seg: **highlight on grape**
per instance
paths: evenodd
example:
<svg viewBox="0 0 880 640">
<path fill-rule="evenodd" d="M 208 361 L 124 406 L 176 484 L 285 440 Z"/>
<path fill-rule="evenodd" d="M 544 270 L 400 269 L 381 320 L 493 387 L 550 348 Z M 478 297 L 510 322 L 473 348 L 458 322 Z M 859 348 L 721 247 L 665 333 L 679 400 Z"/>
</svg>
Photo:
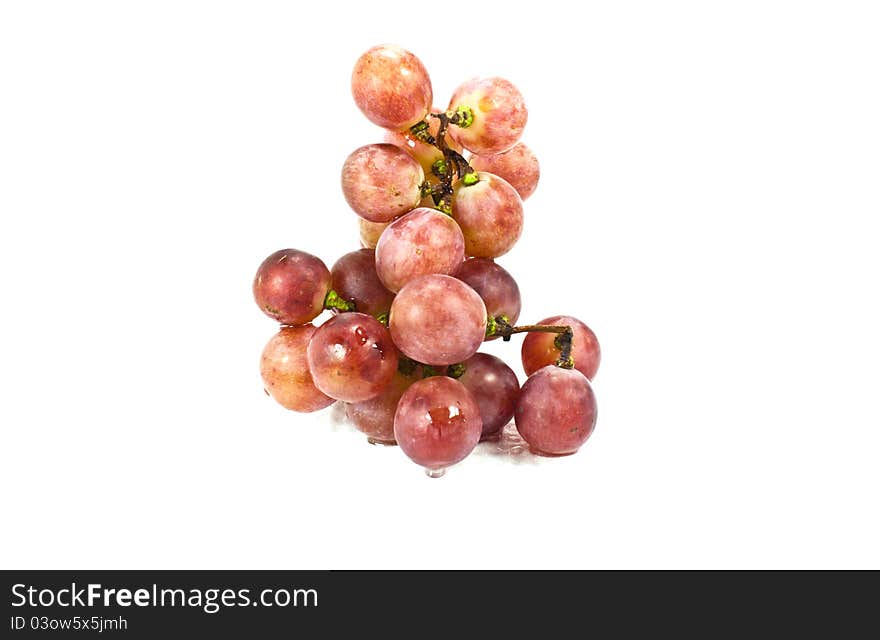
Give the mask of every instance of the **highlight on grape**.
<svg viewBox="0 0 880 640">
<path fill-rule="evenodd" d="M 341 175 L 342 193 L 357 217 L 361 247 L 343 256 L 329 269 L 320 258 L 295 248 L 273 252 L 258 268 L 252 291 L 258 307 L 281 326 L 263 350 L 260 369 L 266 392 L 284 408 L 309 413 L 343 401 L 347 418 L 374 444 L 395 445 L 432 478 L 465 459 L 481 441 L 495 439 L 511 420 L 533 453 L 546 456 L 573 455 L 592 434 L 598 415 L 591 381 L 599 368 L 600 348 L 596 335 L 583 321 L 560 313 L 532 325 L 517 325 L 523 300 L 514 276 L 494 261 L 513 248 L 523 231 L 524 202 L 536 189 L 541 171 L 535 153 L 520 140 L 529 116 L 522 95 L 510 81 L 496 77 L 470 79 L 458 86 L 445 110 L 434 107 L 433 89 L 426 68 L 414 54 L 391 44 L 370 48 L 355 63 L 350 87 L 357 107 L 372 122 L 385 129 L 383 141 L 356 148 L 344 162 Z M 519 355 L 528 378 L 521 387 L 514 371 L 498 357 L 478 352 L 482 342 L 499 338 L 506 342 L 518 333 L 527 333 Z M 327 309 L 333 317 L 316 327 L 312 322 Z"/>
</svg>

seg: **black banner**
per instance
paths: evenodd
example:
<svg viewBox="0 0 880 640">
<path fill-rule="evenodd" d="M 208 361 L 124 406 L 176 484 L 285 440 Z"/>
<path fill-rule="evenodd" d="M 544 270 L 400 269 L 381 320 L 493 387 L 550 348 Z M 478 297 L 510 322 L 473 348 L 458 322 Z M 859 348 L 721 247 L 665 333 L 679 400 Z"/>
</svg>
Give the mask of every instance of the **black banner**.
<svg viewBox="0 0 880 640">
<path fill-rule="evenodd" d="M 206 637 L 208 633 L 234 637 L 287 638 L 306 632 L 311 637 L 339 637 L 350 634 L 353 623 L 360 631 L 393 636 L 404 635 L 471 634 L 479 629 L 495 633 L 505 629 L 541 631 L 551 637 L 570 631 L 589 633 L 602 629 L 614 629 L 612 636 L 649 632 L 695 632 L 705 638 L 733 631 L 761 636 L 771 632 L 788 636 L 797 627 L 837 637 L 855 637 L 878 625 L 871 619 L 877 588 L 864 588 L 864 575 L 842 573 L 592 572 L 473 572 L 139 571 L 3 571 L 4 638 L 113 636 L 129 638 Z"/>
</svg>

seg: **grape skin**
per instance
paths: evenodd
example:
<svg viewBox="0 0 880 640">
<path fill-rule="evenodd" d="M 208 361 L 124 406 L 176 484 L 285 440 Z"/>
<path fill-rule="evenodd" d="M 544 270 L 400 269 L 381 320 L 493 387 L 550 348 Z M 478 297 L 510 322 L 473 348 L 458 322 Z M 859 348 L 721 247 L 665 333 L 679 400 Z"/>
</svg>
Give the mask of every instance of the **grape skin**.
<svg viewBox="0 0 880 640">
<path fill-rule="evenodd" d="M 386 288 L 393 292 L 399 292 L 411 279 L 428 274 L 452 274 L 459 268 L 465 257 L 465 242 L 460 228 L 452 218 L 434 209 L 420 207 L 391 223 L 382 234 L 376 248 L 376 268 L 379 278 Z"/>
<path fill-rule="evenodd" d="M 308 364 L 316 387 L 330 397 L 347 402 L 360 402 L 378 396 L 390 382 L 398 366 L 398 356 L 386 328 L 374 318 L 365 314 L 354 312 L 347 312 L 338 315 L 321 325 L 312 337 L 307 350 Z"/>
<path fill-rule="evenodd" d="M 253 284 L 253 293 L 256 303 L 265 314 L 284 325 L 300 325 L 310 322 L 322 312 L 325 299 L 331 285 L 331 275 L 325 264 L 318 258 L 310 254 L 294 249 L 284 249 L 275 252 L 265 259 L 258 269 Z"/>
<path fill-rule="evenodd" d="M 495 258 L 505 254 L 513 247 L 521 235 L 523 226 L 523 212 L 522 201 L 514 188 L 500 177 L 488 173 L 478 172 L 479 182 L 466 186 L 463 181 L 458 181 L 454 187 L 452 206 L 453 217 L 461 228 L 465 242 L 465 251 L 468 256 L 487 258 Z"/>
<path fill-rule="evenodd" d="M 331 405 L 335 400 L 322 393 L 314 384 L 307 362 L 307 348 L 310 340 L 317 329 L 313 324 L 292 327 L 283 327 L 266 345 L 261 356 L 260 371 L 267 393 L 284 408 L 299 412 L 313 412 Z"/>
<path fill-rule="evenodd" d="M 462 362 L 475 354 L 484 340 L 487 320 L 485 305 L 477 293 L 467 285 L 456 278 L 444 275 L 426 275 L 412 281 L 398 293 L 392 305 L 389 320 L 389 328 L 393 341 L 405 355 L 419 362 L 431 365 L 447 365 Z"/>
<path fill-rule="evenodd" d="M 362 246 L 369 249 L 375 249 L 382 233 L 390 223 L 377 223 L 366 220 L 358 216 L 359 228 L 359 235 Z"/>
<path fill-rule="evenodd" d="M 394 417 L 400 399 L 403 394 L 416 380 L 415 375 L 406 375 L 397 370 L 388 386 L 377 396 L 368 400 L 356 403 L 346 403 L 346 414 L 349 420 L 363 433 L 367 435 L 370 442 L 389 445 L 396 444 L 394 436 Z"/>
<path fill-rule="evenodd" d="M 514 187 L 523 202 L 535 191 L 540 177 L 540 168 L 537 158 L 530 148 L 522 143 L 517 143 L 514 147 L 503 153 L 486 156 L 475 155 L 468 161 L 474 170 L 481 172 L 487 172 L 502 178 Z"/>
<path fill-rule="evenodd" d="M 493 318 L 500 316 L 505 316 L 510 324 L 515 325 L 520 315 L 521 307 L 521 295 L 518 285 L 511 275 L 502 267 L 490 259 L 478 258 L 472 258 L 465 261 L 455 273 L 455 277 L 463 281 L 475 290 L 481 297 L 486 307 L 488 315 Z"/>
<path fill-rule="evenodd" d="M 382 143 L 362 146 L 349 155 L 342 168 L 341 183 L 343 194 L 350 207 L 361 217 L 372 222 L 387 222 L 417 207 L 422 197 L 421 186 L 425 178 L 421 166 L 406 152 L 391 144 Z"/>
<path fill-rule="evenodd" d="M 471 394 L 460 382 L 444 376 L 434 376 L 416 382 L 402 395 L 395 414 L 394 425 L 395 439 L 403 452 L 416 463 L 428 469 L 440 470 L 459 462 L 471 452 L 480 440 L 482 429 L 479 407 Z"/>
<path fill-rule="evenodd" d="M 406 129 L 424 119 L 433 101 L 432 87 L 428 73 L 419 59 L 412 53 L 394 45 L 380 45 L 370 49 L 357 60 L 352 73 L 351 92 L 358 107 L 371 122 L 381 127 L 397 131 Z"/>
<path fill-rule="evenodd" d="M 369 249 L 360 249 L 344 255 L 332 266 L 331 273 L 333 290 L 344 299 L 355 303 L 357 311 L 376 317 L 381 314 L 389 312 L 394 294 L 384 287 L 376 274 L 374 252 Z"/>
<path fill-rule="evenodd" d="M 520 388 L 516 373 L 500 359 L 487 353 L 477 353 L 463 363 L 465 371 L 458 379 L 472 394 L 479 407 L 482 421 L 482 440 L 495 435 L 512 419 Z"/>
<path fill-rule="evenodd" d="M 466 128 L 455 126 L 449 128 L 450 136 L 459 144 L 473 153 L 486 156 L 504 152 L 511 148 L 519 141 L 527 121 L 528 113 L 521 94 L 513 84 L 503 78 L 492 77 L 488 78 L 474 78 L 465 82 L 456 89 L 450 102 L 449 109 L 454 110 L 464 105 L 471 108 L 474 118 L 472 124 Z"/>
<path fill-rule="evenodd" d="M 599 366 L 601 358 L 601 352 L 598 340 L 595 334 L 586 324 L 574 317 L 561 315 L 547 318 L 539 322 L 540 325 L 552 325 L 569 326 L 573 329 L 572 354 L 574 362 L 574 367 L 590 380 L 594 378 Z M 528 376 L 547 365 L 555 363 L 560 355 L 560 350 L 554 345 L 557 334 L 532 332 L 528 334 L 524 340 L 521 349 L 521 357 L 524 370 Z"/>
<path fill-rule="evenodd" d="M 549 364 L 530 376 L 522 387 L 515 411 L 516 428 L 529 445 L 533 452 L 542 455 L 557 456 L 568 455 L 577 451 L 593 432 L 597 417 L 596 400 L 590 383 L 584 375 L 575 369 L 565 369 Z"/>
</svg>

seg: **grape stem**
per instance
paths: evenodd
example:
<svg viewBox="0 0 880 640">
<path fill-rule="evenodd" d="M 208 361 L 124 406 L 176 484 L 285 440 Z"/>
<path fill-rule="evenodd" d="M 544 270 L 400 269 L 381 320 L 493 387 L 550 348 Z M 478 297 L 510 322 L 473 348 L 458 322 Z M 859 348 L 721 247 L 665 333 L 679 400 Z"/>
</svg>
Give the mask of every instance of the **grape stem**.
<svg viewBox="0 0 880 640">
<path fill-rule="evenodd" d="M 411 127 L 410 132 L 415 138 L 440 150 L 443 155 L 443 160 L 437 160 L 432 168 L 432 175 L 440 181 L 434 184 L 427 179 L 422 191 L 432 196 L 435 206 L 444 213 L 451 215 L 452 209 L 453 180 L 454 176 L 460 179 L 471 174 L 476 175 L 473 169 L 462 155 L 449 147 L 446 138 L 447 130 L 450 125 L 464 125 L 467 120 L 466 114 L 460 111 L 454 111 L 447 113 L 430 113 L 430 117 L 440 120 L 440 124 L 436 137 L 430 134 L 427 119 Z M 470 184 L 473 184 L 479 180 L 473 180 Z"/>
<path fill-rule="evenodd" d="M 503 341 L 508 342 L 513 334 L 532 332 L 554 333 L 558 334 L 554 342 L 555 346 L 559 349 L 560 355 L 555 364 L 560 368 L 571 369 L 575 366 L 572 354 L 573 340 L 573 331 L 571 327 L 566 325 L 528 325 L 514 326 L 510 324 L 504 316 L 496 316 L 493 320 L 493 326 L 487 337 L 501 336 Z"/>
</svg>

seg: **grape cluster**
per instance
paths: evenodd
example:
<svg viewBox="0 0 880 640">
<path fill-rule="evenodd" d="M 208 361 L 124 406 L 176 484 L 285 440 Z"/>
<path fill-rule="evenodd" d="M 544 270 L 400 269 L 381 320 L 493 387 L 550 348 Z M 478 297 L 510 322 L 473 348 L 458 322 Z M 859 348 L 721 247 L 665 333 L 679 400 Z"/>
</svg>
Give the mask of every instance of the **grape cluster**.
<svg viewBox="0 0 880 640">
<path fill-rule="evenodd" d="M 362 248 L 342 256 L 330 269 L 317 257 L 295 249 L 277 250 L 259 266 L 252 289 L 260 310 L 283 325 L 262 351 L 261 372 L 267 393 L 283 406 L 294 411 L 313 412 L 341 400 L 349 420 L 374 443 L 395 444 L 433 477 L 466 457 L 481 440 L 495 438 L 510 420 L 534 453 L 552 456 L 574 454 L 593 432 L 597 405 L 590 382 L 599 367 L 600 349 L 595 334 L 581 321 L 565 314 L 549 317 L 535 325 L 515 326 L 521 311 L 521 291 L 512 276 L 494 260 L 511 250 L 523 231 L 523 203 L 535 190 L 540 173 L 533 151 L 520 142 L 528 112 L 518 88 L 503 78 L 474 78 L 457 87 L 446 110 L 433 108 L 433 91 L 427 70 L 412 53 L 390 44 L 370 48 L 355 64 L 350 87 L 356 104 L 369 120 L 385 129 L 384 142 L 356 148 L 343 163 L 341 184 L 346 201 L 358 216 Z M 527 333 L 520 355 L 528 379 L 521 388 L 515 372 L 499 358 L 477 351 L 483 342 L 501 337 L 506 342 L 516 333 Z M 333 316 L 318 327 L 311 323 L 326 309 Z"/>
</svg>

